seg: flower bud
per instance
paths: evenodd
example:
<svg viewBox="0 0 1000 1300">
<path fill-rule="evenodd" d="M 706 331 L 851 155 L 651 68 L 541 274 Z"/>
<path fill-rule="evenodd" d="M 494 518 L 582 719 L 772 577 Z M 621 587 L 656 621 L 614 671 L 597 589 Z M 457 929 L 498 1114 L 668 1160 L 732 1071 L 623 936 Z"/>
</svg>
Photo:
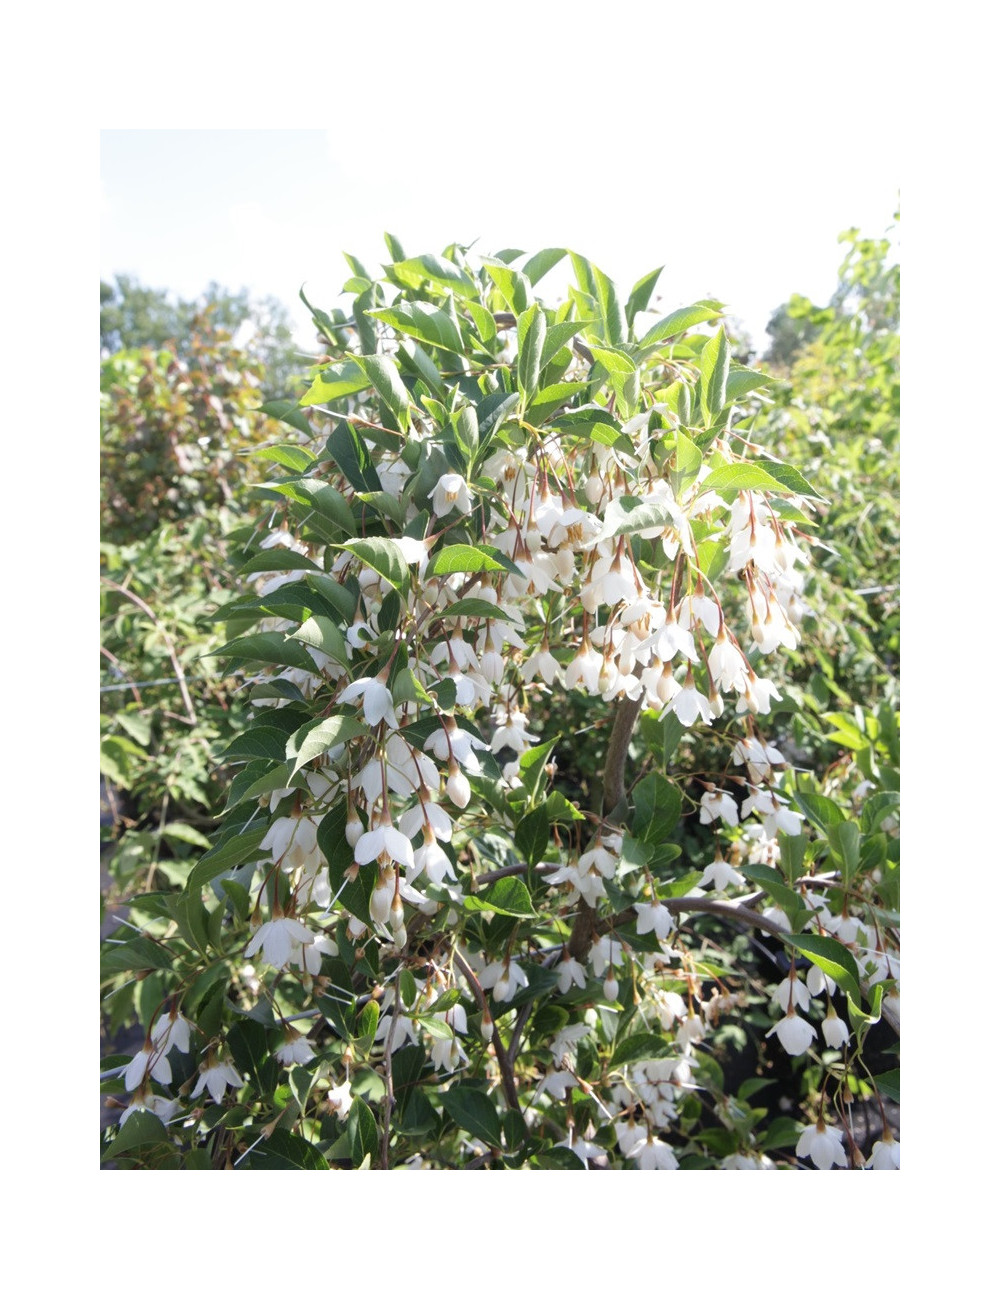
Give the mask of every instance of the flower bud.
<svg viewBox="0 0 1000 1300">
<path fill-rule="evenodd" d="M 613 1002 L 617 1001 L 619 986 L 618 980 L 610 976 L 604 982 L 603 990 L 605 997 L 609 1002 Z"/>
<path fill-rule="evenodd" d="M 467 778 L 464 773 L 460 771 L 456 763 L 452 760 L 446 785 L 446 790 L 449 797 L 456 806 L 463 809 L 468 805 L 471 797 L 471 789 Z"/>
<path fill-rule="evenodd" d="M 480 1031 L 482 1037 L 487 1043 L 492 1041 L 494 1025 L 494 1021 L 488 1009 L 483 1009 Z"/>
<path fill-rule="evenodd" d="M 347 818 L 345 830 L 345 838 L 350 847 L 354 848 L 364 831 L 364 827 L 353 802 L 349 802 L 348 807 Z"/>
<path fill-rule="evenodd" d="M 395 893 L 395 874 L 391 868 L 380 873 L 377 885 L 370 898 L 369 909 L 372 920 L 378 924 L 385 924 L 389 921 L 390 913 Z"/>
</svg>

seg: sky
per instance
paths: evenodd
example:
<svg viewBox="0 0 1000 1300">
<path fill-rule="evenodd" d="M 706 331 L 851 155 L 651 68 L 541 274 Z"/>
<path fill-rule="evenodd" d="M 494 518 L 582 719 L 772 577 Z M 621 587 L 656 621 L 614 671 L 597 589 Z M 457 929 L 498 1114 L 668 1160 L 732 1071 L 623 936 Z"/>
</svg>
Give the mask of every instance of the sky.
<svg viewBox="0 0 1000 1300">
<path fill-rule="evenodd" d="M 601 118 L 560 118 L 561 128 L 521 149 L 516 141 L 422 148 L 399 125 L 376 135 L 377 149 L 361 149 L 351 129 L 104 130 L 101 134 L 101 277 L 127 272 L 146 284 L 192 299 L 214 280 L 227 287 L 275 297 L 289 308 L 300 344 L 310 347 L 315 337 L 299 289 L 317 306 L 331 307 L 350 273 L 341 253 L 349 250 L 373 269 L 389 258 L 382 236 L 387 229 L 400 239 L 408 256 L 441 251 L 453 241 L 487 254 L 506 248 L 570 247 L 590 258 L 627 292 L 638 277 L 663 264 L 657 303 L 664 313 L 701 297 L 719 297 L 748 330 L 758 352 L 767 349 L 766 325 L 774 309 L 796 291 L 825 304 L 836 286 L 839 233 L 852 225 L 878 236 L 892 224 L 899 183 L 891 156 L 878 160 L 854 150 L 848 116 L 841 137 L 816 130 L 825 143 L 821 162 L 796 143 L 783 149 L 781 131 L 741 132 L 735 112 L 733 125 L 713 141 L 714 162 L 698 162 L 704 143 L 697 135 L 691 147 L 665 131 L 644 133 Z M 565 262 L 548 276 L 541 293 L 549 302 L 563 298 L 572 270 Z"/>
</svg>

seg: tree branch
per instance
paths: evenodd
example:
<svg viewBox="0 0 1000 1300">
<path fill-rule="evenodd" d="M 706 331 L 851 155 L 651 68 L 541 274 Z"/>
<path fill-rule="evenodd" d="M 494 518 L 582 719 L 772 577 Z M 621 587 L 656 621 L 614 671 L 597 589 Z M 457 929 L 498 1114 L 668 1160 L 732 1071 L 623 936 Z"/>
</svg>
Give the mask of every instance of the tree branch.
<svg viewBox="0 0 1000 1300">
<path fill-rule="evenodd" d="M 642 707 L 644 694 L 635 701 L 624 695 L 617 703 L 605 763 L 603 778 L 603 815 L 606 821 L 622 821 L 627 811 L 624 773 L 632 731 Z M 595 911 L 582 897 L 580 906 L 567 946 L 570 954 L 576 961 L 582 961 L 589 950 L 595 931 Z"/>
<path fill-rule="evenodd" d="M 492 1042 L 500 1070 L 504 1094 L 509 1108 L 521 1114 L 516 1083 L 514 1077 L 510 1059 L 503 1044 L 498 1023 L 493 1019 Z M 482 1012 L 490 1016 L 487 1000 L 481 985 L 471 968 L 456 949 L 453 953 L 454 962 L 470 986 Z"/>
<path fill-rule="evenodd" d="M 101 581 L 118 592 L 146 614 L 163 636 L 187 712 L 189 721 L 193 724 L 198 721 L 188 690 L 185 677 L 175 650 L 172 639 L 163 624 L 147 603 L 126 588 L 106 577 L 102 577 Z"/>
</svg>

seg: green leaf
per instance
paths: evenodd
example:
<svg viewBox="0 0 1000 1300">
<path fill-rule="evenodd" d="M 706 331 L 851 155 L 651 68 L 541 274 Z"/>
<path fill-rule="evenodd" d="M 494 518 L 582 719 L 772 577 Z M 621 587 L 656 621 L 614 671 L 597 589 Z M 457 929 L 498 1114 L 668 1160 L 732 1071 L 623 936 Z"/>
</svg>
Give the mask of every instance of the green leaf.
<svg viewBox="0 0 1000 1300">
<path fill-rule="evenodd" d="M 447 259 L 431 255 L 424 255 L 394 263 L 389 269 L 396 280 L 413 289 L 419 289 L 425 279 L 450 289 L 461 297 L 474 298 L 478 297 L 478 288 L 470 276 L 459 267 Z"/>
<path fill-rule="evenodd" d="M 900 1071 L 899 1068 L 874 1076 L 872 1080 L 880 1093 L 897 1103 L 900 1103 Z"/>
<path fill-rule="evenodd" d="M 363 391 L 369 387 L 371 382 L 363 369 L 352 359 L 327 368 L 313 380 L 308 390 L 299 400 L 299 407 L 314 407 L 337 401 L 343 397 Z"/>
<path fill-rule="evenodd" d="M 744 864 L 739 869 L 745 877 L 761 885 L 772 899 L 785 913 L 791 923 L 796 924 L 798 915 L 803 907 L 802 898 L 795 890 L 789 887 L 780 873 L 773 868 L 757 864 Z"/>
<path fill-rule="evenodd" d="M 517 317 L 524 312 L 532 300 L 530 283 L 525 275 L 511 267 L 490 259 L 482 259 L 485 269 L 502 296 L 510 311 Z"/>
<path fill-rule="evenodd" d="M 758 463 L 739 463 L 722 466 L 712 471 L 699 486 L 699 493 L 714 491 L 720 493 L 743 491 L 781 491 L 783 485 Z"/>
<path fill-rule="evenodd" d="M 316 665 L 304 648 L 292 639 L 279 632 L 253 634 L 237 638 L 212 651 L 212 656 L 231 658 L 246 662 L 257 662 L 301 669 L 311 673 L 316 673 Z"/>
<path fill-rule="evenodd" d="M 192 826 L 182 822 L 169 822 L 163 826 L 161 834 L 166 837 L 177 841 L 206 849 L 211 849 L 211 843 L 203 833 Z"/>
<path fill-rule="evenodd" d="M 347 1128 L 351 1149 L 352 1163 L 356 1169 L 365 1163 L 366 1158 L 370 1161 L 374 1159 L 378 1152 L 378 1129 L 371 1109 L 361 1097 L 355 1097 L 352 1102 Z"/>
<path fill-rule="evenodd" d="M 355 490 L 376 492 L 382 490 L 382 485 L 373 464 L 367 447 L 351 423 L 345 420 L 336 425 L 326 442 L 326 450 Z"/>
<path fill-rule="evenodd" d="M 522 576 L 521 571 L 516 564 L 500 551 L 492 547 L 458 544 L 445 547 L 431 556 L 425 571 L 425 577 L 458 573 L 474 573 L 504 570 Z"/>
<path fill-rule="evenodd" d="M 298 474 L 306 472 L 313 464 L 316 459 L 304 448 L 294 445 L 280 444 L 256 449 L 251 453 L 255 458 L 278 464 Z M 306 418 L 300 415 L 303 420 Z"/>
<path fill-rule="evenodd" d="M 289 761 L 294 760 L 292 776 L 312 760 L 324 754 L 330 749 L 370 730 L 366 724 L 353 717 L 338 715 L 308 722 L 298 730 L 288 739 L 285 756 Z"/>
<path fill-rule="evenodd" d="M 357 357 L 357 364 L 367 376 L 376 391 L 397 422 L 401 430 L 407 431 L 409 427 L 409 414 L 410 396 L 400 377 L 398 370 L 389 357 L 382 355 Z"/>
<path fill-rule="evenodd" d="M 591 349 L 594 357 L 608 372 L 610 376 L 623 375 L 629 375 L 635 372 L 637 368 L 636 361 L 626 353 L 618 349 L 605 348 L 594 345 Z"/>
<path fill-rule="evenodd" d="M 590 387 L 587 382 L 560 382 L 546 387 L 536 392 L 527 412 L 528 420 L 537 426 L 545 422 L 553 412 Z"/>
<path fill-rule="evenodd" d="M 568 250 L 561 248 L 546 248 L 528 258 L 523 267 L 523 273 L 533 287 L 566 256 Z"/>
<path fill-rule="evenodd" d="M 380 1013 L 379 1004 L 372 998 L 365 1006 L 359 1014 L 357 1027 L 355 1035 L 359 1053 L 363 1059 L 368 1056 L 373 1046 Z"/>
<path fill-rule="evenodd" d="M 647 309 L 659 278 L 664 268 L 660 266 L 637 281 L 631 292 L 625 308 L 625 313 L 628 326 L 632 327 L 636 314 Z"/>
<path fill-rule="evenodd" d="M 356 498 L 370 506 L 386 519 L 390 519 L 396 526 L 402 529 L 406 519 L 406 505 L 400 498 L 382 490 L 376 492 L 360 491 L 356 492 Z M 352 526 L 349 532 L 355 531 Z"/>
<path fill-rule="evenodd" d="M 519 396 L 515 393 L 507 393 L 502 390 L 485 395 L 478 403 L 476 408 L 479 431 L 480 457 L 487 444 L 517 406 Z"/>
<path fill-rule="evenodd" d="M 871 795 L 864 802 L 861 812 L 861 821 L 862 827 L 867 834 L 881 826 L 882 821 L 887 817 L 898 814 L 900 803 L 900 794 L 895 791 L 882 791 Z"/>
<path fill-rule="evenodd" d="M 544 857 L 550 838 L 548 815 L 544 805 L 529 812 L 519 823 L 515 832 L 515 845 L 523 854 L 529 865 L 533 867 Z"/>
<path fill-rule="evenodd" d="M 541 368 L 541 360 L 545 342 L 547 325 L 544 312 L 537 302 L 520 314 L 517 321 L 518 352 L 517 361 L 517 384 L 526 408 L 537 390 Z"/>
<path fill-rule="evenodd" d="M 480 598 L 470 597 L 465 597 L 435 612 L 434 618 L 447 618 L 462 617 L 478 619 L 494 619 L 506 620 L 510 618 L 509 613 L 502 607 Z"/>
<path fill-rule="evenodd" d="M 624 1039 L 616 1044 L 609 1064 L 612 1069 L 638 1061 L 661 1058 L 671 1053 L 674 1049 L 674 1044 L 663 1035 L 646 1032 L 639 1032 Z"/>
<path fill-rule="evenodd" d="M 562 792 L 553 790 L 548 796 L 545 801 L 544 807 L 550 823 L 558 823 L 569 826 L 577 821 L 586 820 L 585 816 L 576 805 L 572 804 Z"/>
<path fill-rule="evenodd" d="M 469 301 L 464 305 L 472 318 L 480 341 L 487 347 L 496 337 L 497 331 L 495 318 L 491 312 L 477 302 Z"/>
<path fill-rule="evenodd" d="M 639 342 L 639 347 L 644 350 L 653 347 L 666 339 L 680 335 L 697 325 L 716 318 L 721 314 L 724 305 L 718 300 L 700 300 L 693 305 L 675 310 L 651 327 Z"/>
<path fill-rule="evenodd" d="M 853 998 L 857 1005 L 861 1006 L 860 977 L 854 957 L 841 942 L 831 937 L 803 934 L 784 935 L 784 940 L 806 956 L 826 974 L 832 978 L 843 991 Z"/>
<path fill-rule="evenodd" d="M 338 613 L 345 622 L 352 622 L 357 608 L 357 596 L 347 587 L 326 574 L 316 573 L 307 575 L 305 584 Z"/>
<path fill-rule="evenodd" d="M 791 1118 L 784 1116 L 778 1116 L 769 1126 L 763 1135 L 760 1142 L 760 1150 L 764 1152 L 777 1149 L 794 1149 L 801 1133 L 802 1126 Z"/>
<path fill-rule="evenodd" d="M 265 415 L 285 423 L 311 438 L 314 434 L 307 416 L 302 412 L 297 402 L 287 399 L 265 401 L 259 409 Z M 285 450 L 296 453 L 300 457 L 308 457 L 311 464 L 312 458 L 302 447 L 292 447 Z"/>
<path fill-rule="evenodd" d="M 522 753 L 519 760 L 520 776 L 527 799 L 532 802 L 537 798 L 542 782 L 546 780 L 547 775 L 545 768 L 558 737 L 529 748 Z"/>
<path fill-rule="evenodd" d="M 849 884 L 859 865 L 861 833 L 860 828 L 855 821 L 845 820 L 829 828 L 828 837 L 831 848 L 841 866 L 845 885 Z"/>
<path fill-rule="evenodd" d="M 388 538 L 356 538 L 342 544 L 338 544 L 337 549 L 347 550 L 355 555 L 387 581 L 403 595 L 409 583 L 409 569 L 402 551 L 397 543 Z"/>
<path fill-rule="evenodd" d="M 824 500 L 796 468 L 783 463 L 770 460 L 766 462 L 768 472 L 785 490 L 794 494 Z"/>
<path fill-rule="evenodd" d="M 600 310 L 600 335 L 606 343 L 616 347 L 625 343 L 627 336 L 627 323 L 624 310 L 618 298 L 616 287 L 602 271 L 580 255 L 570 252 L 571 258 L 580 288 L 587 295 L 593 298 Z"/>
<path fill-rule="evenodd" d="M 416 982 L 411 972 L 405 967 L 399 971 L 398 982 L 399 994 L 403 1007 L 410 1008 L 415 1005 L 417 994 Z"/>
<path fill-rule="evenodd" d="M 701 467 L 702 461 L 702 453 L 694 442 L 679 429 L 676 434 L 676 445 L 674 455 L 674 468 L 673 472 L 676 476 L 678 490 L 683 490 L 687 483 L 696 477 Z"/>
<path fill-rule="evenodd" d="M 259 858 L 264 855 L 258 851 L 269 825 L 268 817 L 256 818 L 243 830 L 230 834 L 200 859 L 187 878 L 186 890 L 193 892 L 230 868 Z"/>
<path fill-rule="evenodd" d="M 566 345 L 580 333 L 590 328 L 597 323 L 594 319 L 558 322 L 547 327 L 546 336 L 541 358 L 541 369 L 545 368 L 561 348 Z"/>
<path fill-rule="evenodd" d="M 367 314 L 403 334 L 434 347 L 440 347 L 451 352 L 461 354 L 464 350 L 460 331 L 453 318 L 441 310 L 408 303 L 389 308 L 370 310 Z"/>
<path fill-rule="evenodd" d="M 828 835 L 832 829 L 844 821 L 844 815 L 838 806 L 831 800 L 825 796 L 815 793 L 799 791 L 794 796 L 797 803 L 812 823 Z"/>
<path fill-rule="evenodd" d="M 624 875 L 647 865 L 654 851 L 653 846 L 637 839 L 629 833 L 623 835 L 621 854 L 621 873 Z"/>
<path fill-rule="evenodd" d="M 660 773 L 654 772 L 643 779 L 635 788 L 634 795 L 635 809 L 632 828 L 633 834 L 645 843 L 661 844 L 673 830 L 679 821 L 682 801 L 680 793 L 675 784 Z"/>
<path fill-rule="evenodd" d="M 122 788 L 129 788 L 131 781 L 131 766 L 129 760 L 130 756 L 146 760 L 148 755 L 129 739 L 117 736 L 102 737 L 100 744 L 100 773 Z"/>
<path fill-rule="evenodd" d="M 495 882 L 488 890 L 467 896 L 464 901 L 465 911 L 491 911 L 503 916 L 518 917 L 532 917 L 536 914 L 531 901 L 531 897 L 523 881 L 515 877 L 507 877 Z"/>
<path fill-rule="evenodd" d="M 702 411 L 706 424 L 710 424 L 713 418 L 722 411 L 726 403 L 726 392 L 728 383 L 731 352 L 724 326 L 720 326 L 718 332 L 708 340 L 701 352 L 701 375 L 700 386 Z"/>
<path fill-rule="evenodd" d="M 160 944 L 145 936 L 138 936 L 125 944 L 106 944 L 101 952 L 100 965 L 102 982 L 113 975 L 136 970 L 172 969 L 176 958 L 174 953 L 164 945 Z"/>
<path fill-rule="evenodd" d="M 300 290 L 299 297 L 310 312 L 317 328 L 326 338 L 336 351 L 342 347 L 342 341 L 338 336 L 336 324 L 332 319 L 329 314 L 320 309 L 313 306 L 306 297 L 303 286 Z"/>
<path fill-rule="evenodd" d="M 440 1099 L 446 1113 L 460 1128 L 494 1148 L 503 1146 L 499 1119 L 494 1105 L 484 1092 L 469 1085 L 456 1085 L 440 1094 Z"/>
<path fill-rule="evenodd" d="M 306 620 L 296 632 L 289 634 L 296 640 L 321 651 L 345 667 L 349 665 L 350 660 L 344 638 L 338 626 L 325 616 L 315 615 Z"/>
<path fill-rule="evenodd" d="M 597 407 L 579 407 L 560 413 L 553 423 L 555 427 L 564 432 L 585 436 L 602 445 L 612 447 L 626 455 L 635 456 L 635 449 L 633 443 L 622 431 L 619 421 L 608 410 Z"/>
<path fill-rule="evenodd" d="M 774 385 L 777 381 L 771 376 L 742 366 L 731 366 L 728 379 L 725 396 L 725 404 L 734 402 L 761 388 Z"/>
<path fill-rule="evenodd" d="M 586 1164 L 574 1151 L 567 1147 L 556 1145 L 535 1152 L 530 1159 L 531 1167 L 543 1170 L 577 1171 L 587 1168 Z"/>
<path fill-rule="evenodd" d="M 405 364 L 408 370 L 423 380 L 431 392 L 443 398 L 445 394 L 445 386 L 443 378 L 438 368 L 427 352 L 418 343 L 414 342 L 408 347 L 400 344 L 397 355 L 401 364 Z"/>
<path fill-rule="evenodd" d="M 253 1147 L 249 1154 L 235 1166 L 240 1170 L 329 1170 L 329 1165 L 317 1149 L 304 1138 L 293 1132 L 278 1127 L 267 1140 Z"/>
<path fill-rule="evenodd" d="M 644 500 L 626 495 L 611 501 L 605 512 L 604 525 L 596 541 L 655 528 L 662 530 L 673 523 L 673 514 L 670 504 L 663 500 Z"/>
<path fill-rule="evenodd" d="M 139 1110 L 133 1113 L 120 1128 L 116 1136 L 103 1154 L 103 1160 L 112 1159 L 136 1148 L 161 1143 L 171 1144 L 171 1139 L 165 1127 L 159 1118 L 151 1112 Z"/>
<path fill-rule="evenodd" d="M 263 572 L 276 572 L 302 570 L 309 571 L 317 570 L 318 566 L 308 556 L 279 547 L 274 547 L 256 552 L 240 565 L 237 571 L 240 575 L 248 575 Z"/>
<path fill-rule="evenodd" d="M 399 705 L 406 701 L 433 704 L 433 699 L 409 667 L 404 665 L 395 675 L 392 685 L 392 695 L 394 704 Z"/>
<path fill-rule="evenodd" d="M 269 492 L 276 492 L 310 509 L 335 526 L 336 530 L 349 536 L 355 531 L 354 517 L 350 506 L 342 494 L 330 485 L 313 479 L 299 479 L 291 483 L 273 484 L 266 485 Z M 314 524 L 313 519 L 308 514 L 301 521 L 305 524 Z M 328 533 L 323 533 L 326 540 L 333 540 Z M 314 567 L 300 565 L 296 567 Z"/>
</svg>

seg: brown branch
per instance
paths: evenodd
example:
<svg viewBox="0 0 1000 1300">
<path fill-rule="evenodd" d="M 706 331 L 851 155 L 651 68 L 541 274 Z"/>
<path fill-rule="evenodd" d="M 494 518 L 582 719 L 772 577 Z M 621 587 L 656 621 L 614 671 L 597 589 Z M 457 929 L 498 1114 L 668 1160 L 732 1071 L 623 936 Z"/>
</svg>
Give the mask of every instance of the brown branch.
<svg viewBox="0 0 1000 1300">
<path fill-rule="evenodd" d="M 165 627 L 151 608 L 143 600 L 121 585 L 106 577 L 102 577 L 101 581 L 118 592 L 138 607 L 153 623 L 163 636 L 187 712 L 189 722 L 195 725 L 197 718 L 188 690 L 185 678 L 171 638 Z"/>
<path fill-rule="evenodd" d="M 478 886 L 483 886 L 508 877 L 526 875 L 529 869 L 528 864 L 522 862 L 489 872 L 477 875 L 475 879 Z M 540 875 L 548 875 L 560 869 L 561 864 L 551 863 L 538 863 L 533 870 Z"/>
<path fill-rule="evenodd" d="M 603 777 L 603 815 L 605 820 L 617 822 L 622 820 L 627 810 L 624 773 L 631 736 L 642 706 L 644 694 L 635 701 L 624 695 L 616 705 L 611 735 L 609 739 Z M 589 950 L 595 931 L 595 911 L 582 897 L 580 907 L 567 945 L 570 956 L 581 962 Z"/>
<path fill-rule="evenodd" d="M 625 801 L 625 787 L 624 774 L 632 732 L 642 707 L 644 695 L 635 701 L 625 696 L 618 702 L 606 757 L 603 781 L 603 810 L 605 818 L 613 818 Z"/>
<path fill-rule="evenodd" d="M 492 1041 L 500 1070 L 504 1095 L 510 1109 L 521 1113 L 517 1090 L 510 1059 L 503 1044 L 498 1023 L 493 1020 Z M 485 993 L 475 974 L 457 949 L 453 954 L 454 962 L 470 986 L 482 1012 L 491 1018 Z"/>
<path fill-rule="evenodd" d="M 391 1022 L 383 1055 L 383 1067 L 385 1088 L 383 1129 L 380 1153 L 380 1165 L 382 1169 L 389 1170 L 389 1149 L 391 1137 L 391 1118 L 395 1105 L 395 1100 L 392 1079 L 392 1055 L 394 1044 L 394 1037 L 400 1011 L 401 1000 L 399 976 L 397 972 Z"/>
</svg>

